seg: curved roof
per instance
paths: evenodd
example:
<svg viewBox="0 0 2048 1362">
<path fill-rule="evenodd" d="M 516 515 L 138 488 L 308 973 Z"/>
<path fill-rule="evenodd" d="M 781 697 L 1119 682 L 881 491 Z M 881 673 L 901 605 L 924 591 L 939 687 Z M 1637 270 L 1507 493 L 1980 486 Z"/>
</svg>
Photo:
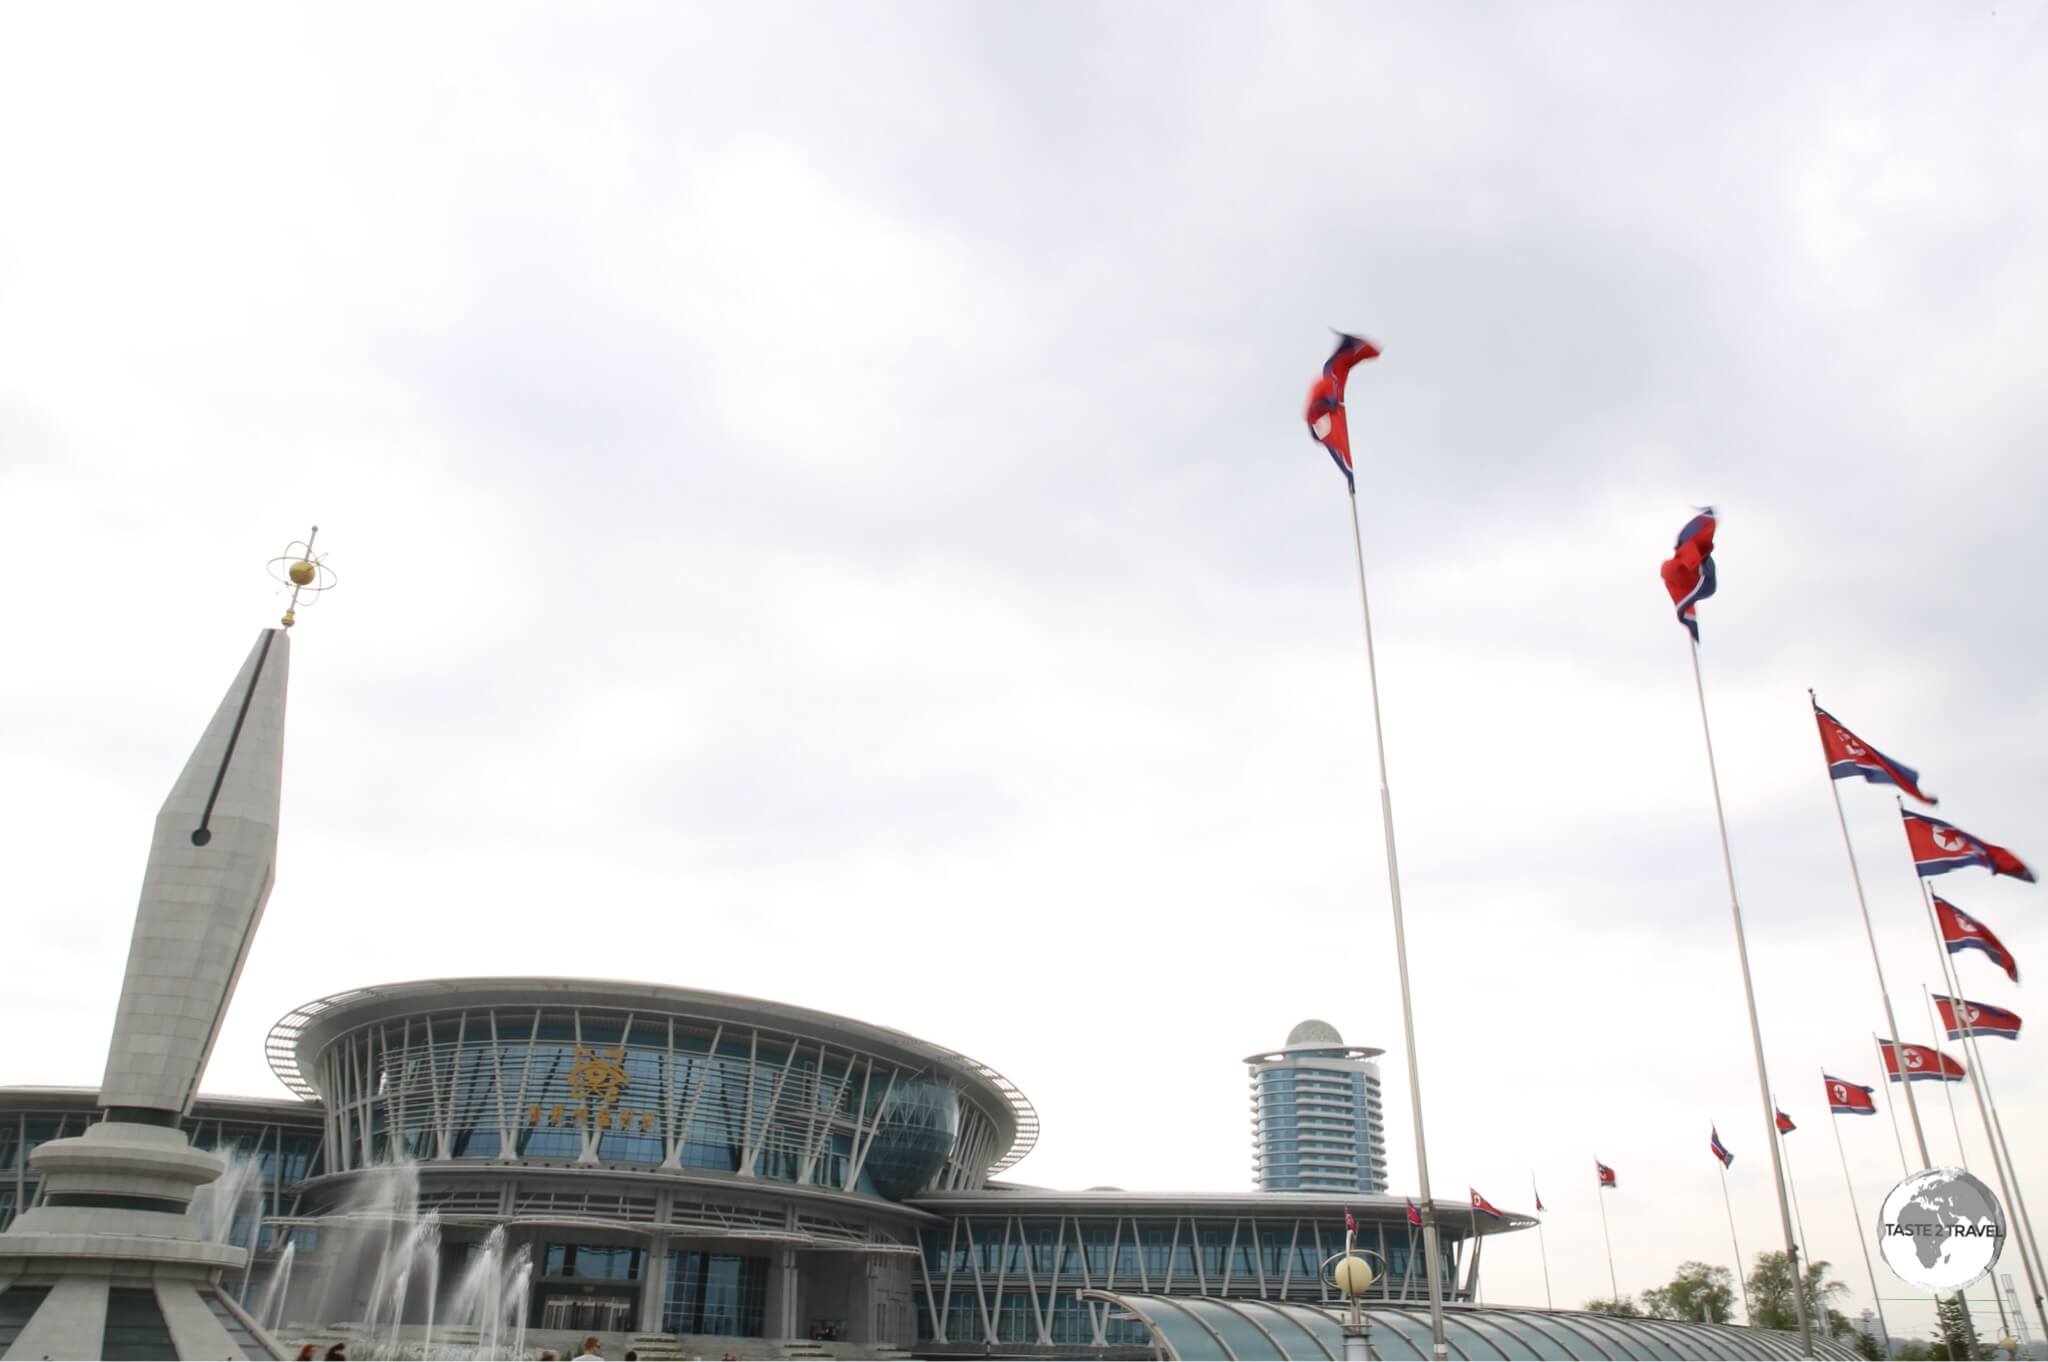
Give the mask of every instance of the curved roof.
<svg viewBox="0 0 2048 1362">
<path fill-rule="evenodd" d="M 314 1100 L 322 1096 L 305 1076 L 316 1054 L 340 1035 L 365 1024 L 424 1013 L 497 1006 L 584 1007 L 666 1012 L 780 1031 L 887 1058 L 910 1067 L 939 1069 L 1012 1125 L 1010 1148 L 989 1170 L 992 1175 L 1012 1167 L 1030 1152 L 1040 1132 L 1035 1108 L 1015 1085 L 993 1068 L 967 1056 L 900 1031 L 794 1005 L 711 991 L 648 983 L 549 977 L 511 977 L 418 980 L 346 991 L 304 1003 L 273 1024 L 266 1041 L 266 1054 L 273 1072 L 295 1095 Z"/>
<path fill-rule="evenodd" d="M 1289 1047 L 1304 1044 L 1321 1044 L 1342 1045 L 1342 1036 L 1332 1024 L 1319 1019 L 1308 1019 L 1296 1025 L 1289 1033 L 1286 1042 Z"/>
<path fill-rule="evenodd" d="M 1801 1356 L 1797 1334 L 1751 1328 L 1600 1315 L 1589 1312 L 1446 1305 L 1445 1336 L 1452 1357 L 1467 1359 L 1793 1359 Z M 1345 1355 L 1343 1330 L 1346 1308 L 1258 1299 L 1168 1296 L 1083 1290 L 1080 1297 L 1108 1302 L 1145 1323 L 1166 1358 L 1334 1362 Z M 1433 1354 L 1428 1311 L 1424 1305 L 1376 1304 L 1362 1311 L 1373 1357 L 1428 1359 Z M 1858 1354 L 1816 1334 L 1814 1356 L 1852 1360 Z"/>
</svg>

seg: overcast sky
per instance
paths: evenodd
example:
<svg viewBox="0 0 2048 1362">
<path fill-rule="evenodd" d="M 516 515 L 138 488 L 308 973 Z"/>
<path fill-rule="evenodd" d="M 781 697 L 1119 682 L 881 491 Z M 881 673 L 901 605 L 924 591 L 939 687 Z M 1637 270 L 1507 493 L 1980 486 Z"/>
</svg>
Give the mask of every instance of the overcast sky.
<svg viewBox="0 0 2048 1362">
<path fill-rule="evenodd" d="M 10 987 L 0 1009 L 0 1083 L 98 1082 L 153 813 L 255 635 L 282 608 L 262 565 L 315 521 L 342 584 L 297 630 L 279 880 L 205 1086 L 275 1096 L 260 1041 L 278 1015 L 322 993 L 420 976 L 549 973 L 644 979 L 783 999 L 905 1029 L 994 1064 L 1037 1103 L 1045 1135 L 1011 1177 L 1038 1185 L 1233 1190 L 1251 1183 L 1245 1056 L 1313 1014 L 1398 1058 L 1402 1041 L 1343 480 L 1304 433 L 1299 404 L 1338 326 L 1385 346 L 1351 388 L 1436 1195 L 1527 1210 L 1538 1177 L 1559 1304 L 1608 1292 L 1591 1162 L 1620 1170 L 1607 1204 L 1624 1292 L 1731 1254 L 1708 1124 L 1737 1152 L 1730 1183 L 1744 1253 L 1781 1242 L 1690 670 L 1656 567 L 1695 504 L 1721 508 L 1721 594 L 1702 608 L 1705 673 L 1772 1077 L 1802 1128 L 1789 1144 L 1811 1250 L 1869 1299 L 1818 1073 L 1875 1081 L 1880 1009 L 1804 690 L 1925 777 L 1962 827 L 2048 860 L 2048 716 L 2040 590 L 2048 361 L 2048 31 L 2039 6 L 752 5 L 330 9 L 8 7 L 0 17 L 0 569 L 7 607 L 0 729 Z M 1904 1032 L 1921 1041 L 1937 962 L 1887 789 L 1842 787 Z M 1986 1056 L 2035 1206 L 2048 1216 L 2048 1080 L 2032 1037 Z M 2048 890 L 1970 872 L 1941 884 L 2035 969 L 2048 968 Z M 1866 1228 L 1900 1163 L 1883 1119 L 1843 1128 Z M 1488 1250 L 1488 1296 L 1542 1302 L 1535 1235 Z M 1388 1066 L 1394 1189 L 1415 1186 L 1405 1065 Z M 1965 991 L 2048 1024 L 2001 974 L 1968 956 Z M 1956 1154 L 1942 1094 L 1926 1094 L 1936 1160 Z M 1956 1095 L 1972 1168 L 1989 1168 L 1967 1091 Z M 1932 1311 L 1902 1298 L 1894 1327 L 1927 1329 Z"/>
</svg>

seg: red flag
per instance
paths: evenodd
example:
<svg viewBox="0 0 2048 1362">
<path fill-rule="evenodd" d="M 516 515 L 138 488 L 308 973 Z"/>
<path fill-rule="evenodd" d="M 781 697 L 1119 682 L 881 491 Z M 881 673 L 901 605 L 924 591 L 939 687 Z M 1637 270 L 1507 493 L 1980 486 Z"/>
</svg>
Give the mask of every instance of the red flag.
<svg viewBox="0 0 2048 1362">
<path fill-rule="evenodd" d="M 1474 1189 L 1467 1189 L 1470 1193 L 1471 1207 L 1475 1213 L 1495 1219 L 1502 1219 L 1502 1213 L 1494 1207 L 1480 1194 Z"/>
<path fill-rule="evenodd" d="M 1794 1132 L 1796 1126 L 1790 1117 L 1780 1110 L 1774 1110 L 1777 1131 L 1781 1134 Z"/>
<path fill-rule="evenodd" d="M 1934 999 L 1949 1039 L 1961 1039 L 1966 1028 L 1971 1035 L 1999 1037 L 2018 1040 L 2023 1021 L 2016 1013 L 1987 1004 L 1935 995 Z"/>
<path fill-rule="evenodd" d="M 1536 1189 L 1532 1179 L 1532 1194 L 1534 1198 L 1536 1211 L 1541 1215 L 1546 1209 L 1541 1201 L 1540 1194 Z"/>
<path fill-rule="evenodd" d="M 1412 1227 L 1420 1228 L 1423 1224 L 1420 1209 L 1411 1197 L 1406 1203 L 1408 1224 Z"/>
<path fill-rule="evenodd" d="M 1832 1114 L 1876 1114 L 1873 1088 L 1852 1083 L 1824 1074 L 1824 1082 Z"/>
<path fill-rule="evenodd" d="M 1347 1232 L 1355 1234 L 1357 1229 L 1355 1218 L 1351 1210 L 1347 1207 L 1344 1213 L 1344 1221 Z"/>
<path fill-rule="evenodd" d="M 1961 829 L 1930 816 L 1901 808 L 1901 813 L 1917 873 L 1923 878 L 1973 866 L 1985 868 L 1997 875 L 2006 875 L 2029 882 L 2037 880 L 2034 871 L 2007 849 L 1984 841 Z"/>
<path fill-rule="evenodd" d="M 1716 591 L 1716 571 L 1712 554 L 1717 518 L 1713 508 L 1705 507 L 1684 526 L 1677 537 L 1673 556 L 1661 564 L 1660 571 L 1680 622 L 1690 633 L 1695 643 L 1700 639 L 1695 606 Z"/>
<path fill-rule="evenodd" d="M 2018 983 L 2017 962 L 2010 952 L 1986 925 L 1966 915 L 1938 895 L 1933 900 L 1941 935 L 1946 949 L 1952 956 L 1966 949 L 1979 950 L 2006 972 L 2013 982 Z"/>
<path fill-rule="evenodd" d="M 1614 1170 L 1596 1160 L 1596 1172 L 1598 1184 L 1601 1188 L 1617 1187 L 1616 1176 Z"/>
<path fill-rule="evenodd" d="M 1345 390 L 1350 370 L 1359 362 L 1377 358 L 1381 352 L 1372 342 L 1340 332 L 1335 348 L 1308 393 L 1305 415 L 1312 437 L 1325 448 L 1346 478 L 1348 486 L 1355 495 L 1355 483 L 1345 410 Z"/>
<path fill-rule="evenodd" d="M 1930 1048 L 1903 1042 L 1895 1048 L 1903 1055 L 1906 1078 L 1901 1077 L 1898 1055 L 1894 1053 L 1894 1042 L 1880 1040 L 1880 1048 L 1889 1081 L 1962 1081 L 1968 1074 L 1960 1063 Z"/>
<path fill-rule="evenodd" d="M 1831 777 L 1836 780 L 1858 777 L 1872 783 L 1893 784 L 1909 796 L 1929 805 L 1938 805 L 1938 799 L 1920 790 L 1918 772 L 1890 758 L 1856 736 L 1815 702 L 1813 706 Z"/>
</svg>

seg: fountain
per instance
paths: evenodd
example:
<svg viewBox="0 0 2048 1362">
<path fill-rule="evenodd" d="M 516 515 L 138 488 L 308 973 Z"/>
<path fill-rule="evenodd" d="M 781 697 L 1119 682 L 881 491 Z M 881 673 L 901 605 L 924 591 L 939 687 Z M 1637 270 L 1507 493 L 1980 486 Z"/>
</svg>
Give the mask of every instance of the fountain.
<svg viewBox="0 0 2048 1362">
<path fill-rule="evenodd" d="M 442 1225 L 437 1210 L 419 1210 L 419 1166 L 405 1160 L 365 1170 L 342 1208 L 318 1221 L 321 1251 L 304 1270 L 318 1273 L 320 1285 L 313 1293 L 319 1332 L 345 1332 L 356 1357 L 497 1358 L 523 1352 L 532 1266 L 526 1247 L 509 1247 L 503 1226 L 492 1227 L 452 1288 L 444 1311 L 440 1297 Z M 264 1296 L 259 1318 L 282 1317 L 296 1243 L 282 1257 Z"/>
<path fill-rule="evenodd" d="M 507 1254 L 505 1229 L 502 1225 L 493 1227 L 452 1293 L 449 1325 L 474 1332 L 474 1356 L 486 1358 L 523 1356 L 532 1268 L 528 1249 L 521 1245 Z"/>
<path fill-rule="evenodd" d="M 225 1161 L 221 1177 L 197 1191 L 187 1212 L 198 1238 L 221 1244 L 232 1244 L 237 1221 L 252 1193 L 257 1199 L 256 1215 L 248 1222 L 248 1243 L 238 1246 L 249 1248 L 253 1256 L 261 1220 L 262 1171 L 259 1157 L 247 1152 L 238 1144 L 214 1152 Z"/>
<path fill-rule="evenodd" d="M 254 1313 L 258 1323 L 274 1334 L 281 1325 L 297 1248 L 296 1240 L 288 1241 L 275 1266 Z"/>
</svg>

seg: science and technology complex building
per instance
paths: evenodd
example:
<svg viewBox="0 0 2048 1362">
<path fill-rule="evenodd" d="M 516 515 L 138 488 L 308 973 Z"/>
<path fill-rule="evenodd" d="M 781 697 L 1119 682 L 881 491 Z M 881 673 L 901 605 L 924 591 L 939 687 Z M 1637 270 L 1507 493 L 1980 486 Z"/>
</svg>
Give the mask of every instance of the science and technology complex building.
<svg viewBox="0 0 2048 1362">
<path fill-rule="evenodd" d="M 1342 1309 L 1321 1268 L 1342 1246 L 1346 1208 L 1387 1269 L 1377 1289 L 1375 1349 L 1381 1356 L 1428 1355 L 1422 1256 L 1402 1199 L 1357 1192 L 1174 1193 L 1040 1190 L 1001 1178 L 1033 1148 L 1039 1121 L 1026 1096 L 989 1065 L 902 1032 L 794 1006 L 686 988 L 570 979 L 437 979 L 372 987 L 308 1002 L 270 1031 L 269 1062 L 293 1098 L 198 1098 L 184 1122 L 195 1146 L 252 1162 L 260 1212 L 235 1230 L 257 1253 L 230 1289 L 247 1305 L 268 1293 L 289 1244 L 298 1266 L 268 1313 L 281 1322 L 361 1319 L 366 1301 L 313 1298 L 333 1286 L 312 1270 L 370 1181 L 410 1162 L 421 1207 L 438 1217 L 442 1299 L 489 1236 L 528 1249 L 533 1267 L 526 1322 L 537 1330 L 839 1342 L 928 1356 L 1036 1353 L 1155 1355 L 1181 1332 L 1180 1356 L 1323 1356 Z M 1645 1325 L 1572 1314 L 1462 1307 L 1450 1315 L 1457 1356 L 1696 1356 L 1640 1342 Z M 0 1088 L 0 1227 L 35 1200 L 39 1182 L 27 1156 L 39 1143 L 80 1134 L 100 1116 L 91 1089 Z M 1486 1238 L 1534 1223 L 1518 1216 L 1473 1225 L 1467 1206 L 1439 1201 L 1445 1298 L 1471 1303 Z M 1743 1330 L 1745 1356 L 1780 1340 Z M 1342 1048 L 1318 1030 L 1297 1045 Z"/>
</svg>

